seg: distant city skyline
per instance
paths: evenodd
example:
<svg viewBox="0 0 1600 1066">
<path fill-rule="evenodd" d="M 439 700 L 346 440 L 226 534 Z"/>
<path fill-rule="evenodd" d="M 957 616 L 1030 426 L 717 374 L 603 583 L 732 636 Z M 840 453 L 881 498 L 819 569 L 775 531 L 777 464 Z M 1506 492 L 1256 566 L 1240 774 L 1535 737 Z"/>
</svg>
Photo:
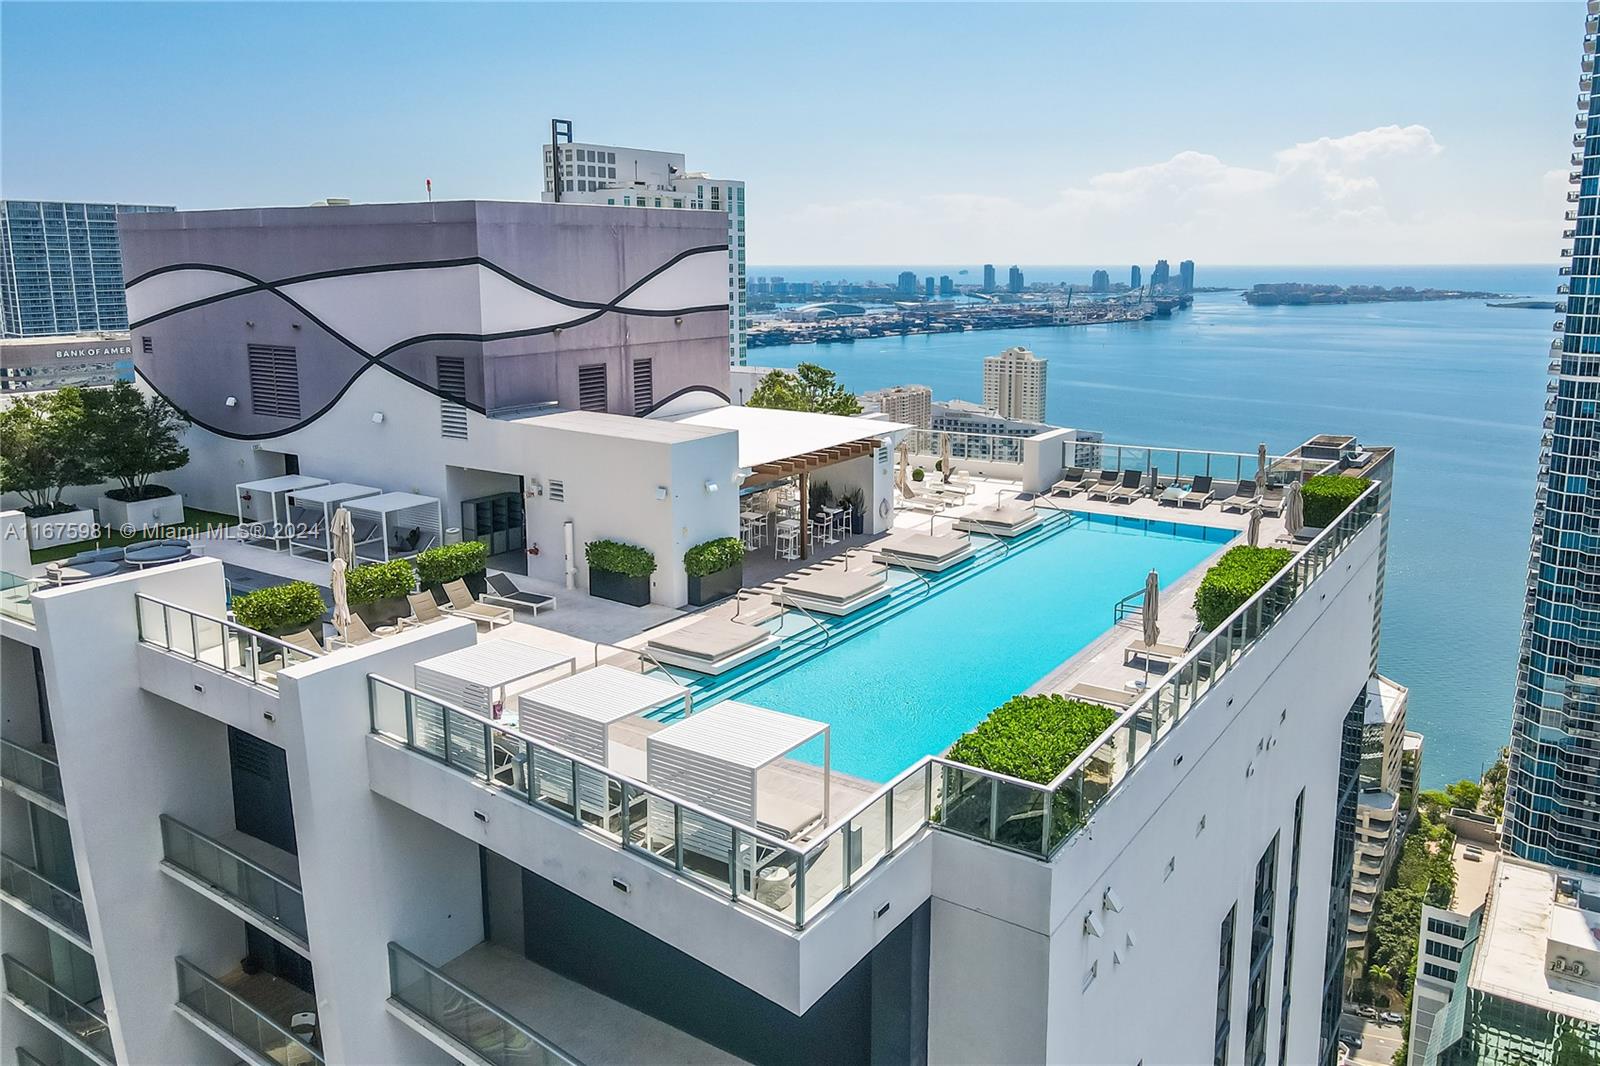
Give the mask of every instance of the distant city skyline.
<svg viewBox="0 0 1600 1066">
<path fill-rule="evenodd" d="M 1008 264 L 1080 261 L 1145 265 L 1178 252 L 1201 263 L 1543 263 L 1558 244 L 1566 159 L 1547 131 L 1569 121 L 1577 84 L 1571 73 L 1581 3 L 1435 5 L 990 5 L 978 19 L 935 7 L 914 21 L 888 5 L 831 9 L 834 33 L 820 46 L 791 51 L 767 43 L 815 34 L 817 13 L 801 5 L 731 5 L 705 9 L 610 5 L 212 5 L 197 19 L 194 5 L 8 4 L 0 56 L 0 173 L 8 198 L 173 203 L 187 209 L 303 204 L 334 195 L 370 202 L 424 199 L 429 178 L 435 199 L 537 199 L 545 117 L 561 114 L 607 142 L 682 150 L 704 169 L 748 180 L 751 263 L 988 261 L 1003 254 Z M 941 97 L 934 113 L 897 122 L 892 138 L 870 121 L 817 124 L 805 85 L 847 77 L 862 118 L 931 68 L 982 73 Z M 108 90 L 103 78 L 62 77 L 87 55 L 162 55 L 162 63 Z M 656 91 L 665 61 L 678 99 L 718 99 L 712 112 L 639 105 Z M 61 130 L 97 130 L 96 140 L 62 151 Z M 604 41 L 607 77 L 593 77 L 594 41 Z M 1315 39 L 1314 51 L 1279 45 Z M 1114 85 L 1118 106 L 1101 106 Z"/>
</svg>

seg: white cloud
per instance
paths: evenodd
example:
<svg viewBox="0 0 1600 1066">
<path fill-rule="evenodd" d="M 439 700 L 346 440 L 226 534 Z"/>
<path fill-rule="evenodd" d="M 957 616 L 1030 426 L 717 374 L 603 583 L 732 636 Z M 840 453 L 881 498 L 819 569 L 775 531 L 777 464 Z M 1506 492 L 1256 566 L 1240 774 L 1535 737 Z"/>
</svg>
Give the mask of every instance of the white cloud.
<svg viewBox="0 0 1600 1066">
<path fill-rule="evenodd" d="M 982 191 L 932 191 L 906 199 L 877 198 L 813 203 L 751 220 L 755 257 L 768 263 L 928 263 L 995 260 L 1040 263 L 1135 262 L 1161 256 L 1244 263 L 1519 261 L 1549 258 L 1549 243 L 1559 216 L 1541 211 L 1555 201 L 1548 178 L 1534 183 L 1517 203 L 1472 204 L 1464 200 L 1441 145 L 1426 126 L 1388 126 L 1302 142 L 1273 152 L 1268 167 L 1241 166 L 1202 151 L 1182 151 L 1162 161 L 1094 175 L 1086 181 L 1031 199 Z"/>
</svg>

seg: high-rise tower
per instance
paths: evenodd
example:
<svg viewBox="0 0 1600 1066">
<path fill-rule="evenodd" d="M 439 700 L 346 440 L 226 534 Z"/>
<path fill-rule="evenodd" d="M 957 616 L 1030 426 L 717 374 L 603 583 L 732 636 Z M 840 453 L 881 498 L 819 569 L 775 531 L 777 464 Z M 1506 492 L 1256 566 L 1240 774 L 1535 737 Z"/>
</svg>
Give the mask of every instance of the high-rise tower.
<svg viewBox="0 0 1600 1066">
<path fill-rule="evenodd" d="M 1600 19 L 1592 2 L 1584 25 L 1583 60 L 1566 219 L 1562 295 L 1566 297 L 1565 315 L 1554 324 L 1559 336 L 1552 343 L 1549 384 L 1535 500 L 1523 634 L 1515 694 L 1504 832 L 1508 850 L 1524 858 L 1600 872 L 1600 766 L 1594 740 L 1600 727 L 1600 577 L 1600 529 L 1593 516 L 1600 499 L 1600 463 L 1591 443 L 1597 429 L 1595 395 L 1600 381 L 1600 250 L 1596 236 L 1600 215 L 1600 102 L 1589 90 Z"/>
</svg>

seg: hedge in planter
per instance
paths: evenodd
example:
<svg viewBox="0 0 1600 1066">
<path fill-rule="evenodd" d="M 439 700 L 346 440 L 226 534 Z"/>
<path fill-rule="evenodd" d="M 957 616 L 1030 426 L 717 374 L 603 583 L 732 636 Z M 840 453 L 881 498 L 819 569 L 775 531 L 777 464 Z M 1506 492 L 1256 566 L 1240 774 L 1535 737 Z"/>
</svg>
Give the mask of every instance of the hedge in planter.
<svg viewBox="0 0 1600 1066">
<path fill-rule="evenodd" d="M 1101 705 L 1051 694 L 1016 696 L 991 712 L 976 728 L 960 737 L 946 754 L 949 760 L 1046 785 L 1113 724 L 1118 712 Z M 1064 790 L 1056 793 L 1050 842 L 1041 842 L 1042 825 L 1038 819 L 1027 817 L 1028 808 L 1008 813 L 1015 789 L 1004 795 L 1000 804 L 1002 823 L 995 829 L 998 840 L 1034 852 L 1050 849 L 1078 821 L 1071 795 Z M 971 794 L 968 801 L 975 809 L 970 812 L 981 821 L 988 819 L 989 790 L 985 787 Z M 950 799 L 944 818 L 960 822 L 962 814 L 960 799 Z M 1017 795 L 1013 799 L 1031 803 L 1032 797 Z"/>
<path fill-rule="evenodd" d="M 417 578 L 422 587 L 437 594 L 445 583 L 462 579 L 474 595 L 482 595 L 485 586 L 484 573 L 487 567 L 488 547 L 479 540 L 468 540 L 459 543 L 432 548 L 419 553 L 415 558 Z"/>
<path fill-rule="evenodd" d="M 374 563 L 352 568 L 346 574 L 347 595 L 350 606 L 369 626 L 388 625 L 410 611 L 405 598 L 416 589 L 416 572 L 410 560 L 399 559 L 384 563 Z"/>
<path fill-rule="evenodd" d="M 684 556 L 685 569 L 688 576 L 688 597 L 691 605 L 701 606 L 735 593 L 742 587 L 745 549 L 741 539 L 734 537 L 725 537 L 704 542 L 689 549 Z"/>
<path fill-rule="evenodd" d="M 650 602 L 650 576 L 657 567 L 652 553 L 641 547 L 610 540 L 597 540 L 585 544 L 585 556 L 590 569 L 590 593 L 595 596 L 636 606 L 644 606 Z"/>
<path fill-rule="evenodd" d="M 1322 528 L 1332 524 L 1369 485 L 1371 480 L 1365 478 L 1330 475 L 1321 475 L 1307 480 L 1302 487 L 1302 497 L 1304 508 L 1304 521 L 1307 526 Z"/>
<path fill-rule="evenodd" d="M 1206 572 L 1196 592 L 1194 607 L 1201 627 L 1208 632 L 1213 630 L 1271 580 L 1292 558 L 1292 551 L 1284 548 L 1264 548 L 1239 545 L 1229 550 Z"/>
<path fill-rule="evenodd" d="M 310 627 L 322 618 L 327 609 L 317 586 L 308 582 L 293 582 L 283 585 L 273 586 L 235 596 L 232 602 L 232 610 L 239 624 L 260 632 L 277 635 Z"/>
</svg>

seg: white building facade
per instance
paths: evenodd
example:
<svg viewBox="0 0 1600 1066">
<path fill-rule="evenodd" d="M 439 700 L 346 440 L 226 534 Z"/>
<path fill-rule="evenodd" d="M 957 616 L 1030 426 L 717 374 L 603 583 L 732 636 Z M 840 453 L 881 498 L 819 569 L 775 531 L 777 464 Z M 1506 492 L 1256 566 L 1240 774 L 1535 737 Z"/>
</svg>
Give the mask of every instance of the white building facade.
<svg viewBox="0 0 1600 1066">
<path fill-rule="evenodd" d="M 1039 358 L 1026 348 L 1012 347 L 996 355 L 985 357 L 983 364 L 983 406 L 1004 418 L 1037 423 L 1045 422 L 1047 360 Z"/>
</svg>

